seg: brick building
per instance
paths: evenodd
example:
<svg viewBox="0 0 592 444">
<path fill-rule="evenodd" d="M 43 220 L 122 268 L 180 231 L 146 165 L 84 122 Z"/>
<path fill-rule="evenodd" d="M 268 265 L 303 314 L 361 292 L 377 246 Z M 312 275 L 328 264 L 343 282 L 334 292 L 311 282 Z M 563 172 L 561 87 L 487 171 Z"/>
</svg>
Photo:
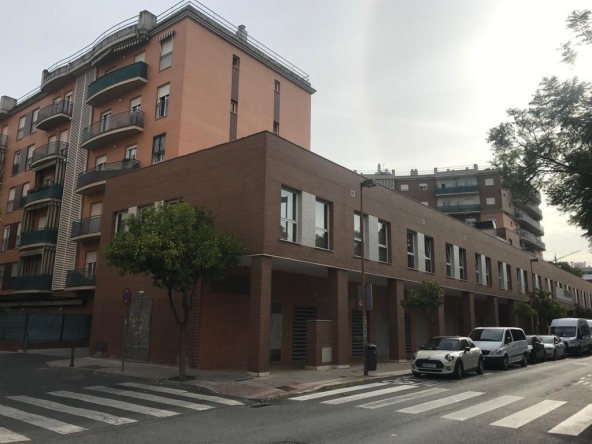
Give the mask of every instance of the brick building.
<svg viewBox="0 0 592 444">
<path fill-rule="evenodd" d="M 3 234 L 0 255 L 0 305 L 27 310 L 50 306 L 73 310 L 73 306 L 85 306 L 90 312 L 97 278 L 96 265 L 100 250 L 105 184 L 107 179 L 268 129 L 309 150 L 311 97 L 314 92 L 306 74 L 249 36 L 244 26 L 236 28 L 196 3 L 187 2 L 177 5 L 158 16 L 147 11 L 108 30 L 90 45 L 43 71 L 41 86 L 18 100 L 5 96 L 0 99 L 0 151 L 3 168 L 1 193 Z M 144 186 L 137 182 L 124 193 L 133 197 Z M 117 225 L 124 226 L 124 214 Z"/>
<path fill-rule="evenodd" d="M 361 313 L 357 308 L 357 286 L 361 279 L 359 216 L 361 176 L 267 131 L 109 179 L 105 188 L 100 244 L 105 245 L 117 231 L 121 214 L 137 212 L 141 206 L 180 199 L 214 212 L 218 229 L 234 233 L 246 248 L 242 267 L 232 272 L 226 282 L 216 284 L 202 283 L 189 328 L 188 360 L 191 366 L 203 368 L 240 367 L 260 376 L 268 373 L 274 362 L 304 364 L 307 357 L 319 365 L 346 366 L 361 353 Z M 591 307 L 592 284 L 564 271 L 467 224 L 384 186 L 364 189 L 367 282 L 373 283 L 374 309 L 369 312 L 370 337 L 381 356 L 404 361 L 431 334 L 466 334 L 477 325 L 517 325 L 511 310 L 516 300 L 524 300 L 534 287 L 546 288 L 568 307 L 576 302 Z M 122 355 L 122 288 L 129 287 L 151 301 L 150 328 L 140 356 L 147 361 L 174 364 L 178 358 L 177 329 L 164 292 L 151 286 L 150 278 L 121 276 L 98 256 L 97 274 L 101 277 L 95 291 L 91 352 L 114 357 Z M 404 310 L 400 304 L 406 292 L 425 280 L 437 282 L 446 290 L 445 303 L 430 322 L 422 314 Z"/>
</svg>

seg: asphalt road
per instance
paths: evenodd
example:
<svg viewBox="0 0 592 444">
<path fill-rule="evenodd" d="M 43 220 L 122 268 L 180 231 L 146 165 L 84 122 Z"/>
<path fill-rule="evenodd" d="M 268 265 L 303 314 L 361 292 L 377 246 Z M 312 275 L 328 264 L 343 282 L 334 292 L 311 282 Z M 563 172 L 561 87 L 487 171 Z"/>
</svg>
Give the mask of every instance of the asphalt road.
<svg viewBox="0 0 592 444">
<path fill-rule="evenodd" d="M 0 355 L 0 442 L 10 442 L 8 431 L 36 442 L 83 443 L 308 443 L 498 443 L 591 443 L 592 437 L 592 357 L 572 358 L 503 371 L 487 370 L 484 376 L 468 375 L 460 382 L 442 378 L 408 377 L 375 381 L 340 392 L 321 392 L 312 396 L 298 396 L 273 402 L 267 405 L 221 398 L 204 398 L 202 394 L 189 394 L 171 391 L 176 385 L 152 387 L 129 385 L 130 380 L 83 371 L 43 368 L 44 356 Z M 48 401 L 59 402 L 63 407 L 40 405 Z M 72 397 L 59 396 L 64 390 L 73 393 Z M 23 396 L 33 398 L 33 404 L 24 402 Z M 131 407 L 124 409 L 120 402 L 129 402 Z"/>
</svg>

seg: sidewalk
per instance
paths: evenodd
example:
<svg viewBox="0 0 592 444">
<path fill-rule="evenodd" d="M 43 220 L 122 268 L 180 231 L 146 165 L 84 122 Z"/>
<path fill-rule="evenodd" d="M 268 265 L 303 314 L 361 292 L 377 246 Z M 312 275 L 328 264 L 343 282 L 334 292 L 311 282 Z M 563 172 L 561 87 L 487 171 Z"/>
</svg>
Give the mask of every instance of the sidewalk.
<svg viewBox="0 0 592 444">
<path fill-rule="evenodd" d="M 306 370 L 292 366 L 271 366 L 270 376 L 257 378 L 251 377 L 241 370 L 225 370 L 219 371 L 187 369 L 187 376 L 194 378 L 182 384 L 203 388 L 219 394 L 257 400 L 272 399 L 305 392 L 336 388 L 364 383 L 377 378 L 400 376 L 411 374 L 409 363 L 379 362 L 377 371 L 371 372 L 368 377 L 363 377 L 363 367 L 361 363 L 355 363 L 348 369 L 316 370 Z M 125 362 L 125 371 L 121 373 L 121 361 L 88 357 L 77 357 L 74 363 L 76 369 L 84 369 L 156 381 L 165 381 L 178 376 L 178 367 L 133 362 Z M 69 368 L 70 359 L 63 359 L 49 362 L 48 366 Z M 31 353 L 54 355 L 49 351 L 38 350 Z"/>
</svg>

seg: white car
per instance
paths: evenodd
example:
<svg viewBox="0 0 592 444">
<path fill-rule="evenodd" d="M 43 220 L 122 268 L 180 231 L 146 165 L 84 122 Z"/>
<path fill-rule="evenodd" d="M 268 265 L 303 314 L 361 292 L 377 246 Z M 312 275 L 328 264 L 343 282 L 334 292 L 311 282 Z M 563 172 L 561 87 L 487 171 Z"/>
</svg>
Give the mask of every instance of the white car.
<svg viewBox="0 0 592 444">
<path fill-rule="evenodd" d="M 484 361 L 480 349 L 475 346 L 471 339 L 467 337 L 449 336 L 433 337 L 417 352 L 413 356 L 411 367 L 413 375 L 417 377 L 423 374 L 451 374 L 457 379 L 461 379 L 466 371 L 475 371 L 479 375 L 483 374 L 484 368 Z"/>
<path fill-rule="evenodd" d="M 552 335 L 542 335 L 544 336 L 539 336 L 542 340 L 545 350 L 546 357 L 549 359 L 555 360 L 559 357 L 565 359 L 567 353 L 565 345 L 563 341 L 559 337 Z"/>
</svg>

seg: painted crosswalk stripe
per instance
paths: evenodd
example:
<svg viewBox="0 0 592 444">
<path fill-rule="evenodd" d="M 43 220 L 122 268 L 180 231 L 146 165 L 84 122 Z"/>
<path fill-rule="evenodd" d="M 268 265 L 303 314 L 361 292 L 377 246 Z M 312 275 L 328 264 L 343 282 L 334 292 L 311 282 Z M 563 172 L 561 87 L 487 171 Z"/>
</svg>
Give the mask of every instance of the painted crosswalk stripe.
<svg viewBox="0 0 592 444">
<path fill-rule="evenodd" d="M 443 393 L 449 391 L 449 389 L 433 388 L 434 389 L 423 390 L 423 391 L 407 394 L 368 403 L 357 406 L 357 407 L 369 409 L 375 409 L 392 405 L 433 395 Z"/>
<path fill-rule="evenodd" d="M 29 413 L 6 406 L 0 405 L 0 415 L 25 422 L 60 434 L 70 434 L 84 431 L 87 429 L 66 423 L 57 420 L 34 414 Z"/>
<path fill-rule="evenodd" d="M 592 404 L 589 405 L 555 427 L 548 432 L 551 433 L 573 436 L 577 436 L 592 424 Z"/>
<path fill-rule="evenodd" d="M 7 398 L 29 404 L 56 411 L 86 418 L 113 425 L 119 425 L 137 422 L 136 420 L 116 416 L 101 412 L 73 407 L 47 400 L 33 398 L 26 396 L 10 396 Z"/>
<path fill-rule="evenodd" d="M 431 410 L 446 406 L 451 404 L 459 402 L 483 395 L 485 393 L 469 391 L 433 401 L 402 409 L 397 411 L 401 413 L 416 414 L 422 413 Z"/>
<path fill-rule="evenodd" d="M 244 403 L 234 400 L 216 396 L 194 393 L 179 389 L 136 383 L 120 383 L 119 385 L 127 387 L 149 390 L 159 392 L 173 394 L 194 399 L 213 402 L 231 406 L 242 406 Z"/>
<path fill-rule="evenodd" d="M 13 432 L 5 428 L 0 427 L 0 444 L 5 444 L 23 442 L 30 441 L 30 439 L 22 435 Z"/>
<path fill-rule="evenodd" d="M 400 385 L 398 386 L 367 392 L 357 394 L 335 399 L 327 401 L 324 401 L 321 403 L 334 405 L 346 403 L 368 398 L 396 392 L 408 390 L 416 388 L 416 385 Z"/>
<path fill-rule="evenodd" d="M 157 417 L 168 417 L 177 415 L 180 413 L 165 410 L 148 407 L 131 403 L 81 393 L 77 393 L 66 391 L 56 391 L 54 392 L 49 392 L 50 395 L 78 400 L 90 403 L 106 406 L 147 415 Z"/>
<path fill-rule="evenodd" d="M 464 421 L 505 406 L 522 399 L 524 397 L 510 396 L 502 396 L 483 403 L 443 416 L 443 418 L 461 421 Z"/>
<path fill-rule="evenodd" d="M 386 383 L 378 382 L 380 383 L 374 383 L 363 385 L 358 386 L 348 387 L 326 391 L 290 398 L 290 400 L 297 401 L 303 401 L 325 397 L 333 396 L 334 395 L 356 391 L 360 391 L 365 389 L 377 387 L 386 385 Z"/>
<path fill-rule="evenodd" d="M 537 404 L 493 423 L 490 425 L 516 429 L 552 411 L 566 403 L 562 401 L 545 400 Z"/>
<path fill-rule="evenodd" d="M 126 390 L 122 390 L 103 386 L 92 386 L 85 389 L 128 397 L 145 400 L 153 402 L 201 411 L 206 410 L 213 409 L 214 407 L 206 405 L 193 403 L 191 402 L 149 394 Z"/>
</svg>

